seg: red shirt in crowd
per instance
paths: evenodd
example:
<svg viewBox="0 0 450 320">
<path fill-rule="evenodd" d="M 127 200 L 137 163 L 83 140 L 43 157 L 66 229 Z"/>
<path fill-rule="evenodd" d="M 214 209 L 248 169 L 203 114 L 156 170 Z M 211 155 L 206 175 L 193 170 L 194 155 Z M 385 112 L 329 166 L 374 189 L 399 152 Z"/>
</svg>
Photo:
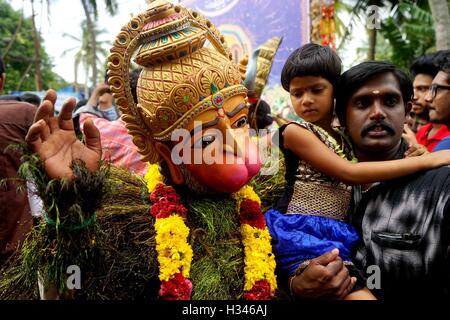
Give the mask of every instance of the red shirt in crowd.
<svg viewBox="0 0 450 320">
<path fill-rule="evenodd" d="M 418 143 L 424 145 L 430 153 L 431 152 L 437 144 L 443 139 L 448 136 L 450 136 L 450 132 L 446 125 L 442 125 L 441 127 L 433 137 L 428 138 L 428 133 L 432 128 L 432 123 L 428 123 L 420 128 L 417 133 L 416 135 L 416 139 Z"/>
</svg>

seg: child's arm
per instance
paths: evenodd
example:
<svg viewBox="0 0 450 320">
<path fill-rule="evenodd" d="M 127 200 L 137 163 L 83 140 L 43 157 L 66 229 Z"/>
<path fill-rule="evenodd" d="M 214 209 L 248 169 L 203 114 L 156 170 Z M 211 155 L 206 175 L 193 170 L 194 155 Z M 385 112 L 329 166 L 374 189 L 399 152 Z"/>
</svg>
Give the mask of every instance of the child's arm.
<svg viewBox="0 0 450 320">
<path fill-rule="evenodd" d="M 284 147 L 290 150 L 303 160 L 307 162 L 316 169 L 338 180 L 350 185 L 357 185 L 393 179 L 414 173 L 420 171 L 434 168 L 450 164 L 450 151 L 444 151 L 432 153 L 418 157 L 387 161 L 353 163 L 343 159 L 332 151 L 313 133 L 297 125 L 288 125 L 283 133 L 284 143 Z"/>
</svg>

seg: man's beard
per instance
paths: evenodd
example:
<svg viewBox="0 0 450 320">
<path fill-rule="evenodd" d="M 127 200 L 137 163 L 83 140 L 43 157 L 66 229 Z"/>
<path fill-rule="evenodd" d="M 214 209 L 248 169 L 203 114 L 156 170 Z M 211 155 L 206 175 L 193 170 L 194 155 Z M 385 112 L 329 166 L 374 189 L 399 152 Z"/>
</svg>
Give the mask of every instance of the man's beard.
<svg viewBox="0 0 450 320">
<path fill-rule="evenodd" d="M 426 108 L 420 113 L 416 114 L 416 118 L 417 117 L 420 119 L 422 119 L 426 121 L 429 121 L 429 112 L 427 108 Z"/>
</svg>

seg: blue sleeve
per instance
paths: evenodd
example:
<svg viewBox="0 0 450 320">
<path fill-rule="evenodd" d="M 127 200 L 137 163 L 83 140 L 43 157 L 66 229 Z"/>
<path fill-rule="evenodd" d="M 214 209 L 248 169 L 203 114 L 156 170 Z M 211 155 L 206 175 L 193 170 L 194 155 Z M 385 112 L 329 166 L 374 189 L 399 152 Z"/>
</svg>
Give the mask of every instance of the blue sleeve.
<svg viewBox="0 0 450 320">
<path fill-rule="evenodd" d="M 449 138 L 445 138 L 438 143 L 433 150 L 433 152 L 434 152 L 442 150 L 449 150 L 450 148 L 450 140 Z"/>
</svg>

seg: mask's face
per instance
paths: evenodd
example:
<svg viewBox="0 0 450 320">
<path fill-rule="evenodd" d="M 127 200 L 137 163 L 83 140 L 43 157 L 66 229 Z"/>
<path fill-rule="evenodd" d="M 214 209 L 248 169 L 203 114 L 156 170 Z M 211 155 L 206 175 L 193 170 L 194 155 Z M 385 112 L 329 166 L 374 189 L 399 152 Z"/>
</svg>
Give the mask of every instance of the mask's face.
<svg viewBox="0 0 450 320">
<path fill-rule="evenodd" d="M 215 110 L 209 110 L 199 114 L 187 125 L 183 138 L 179 137 L 172 149 L 172 159 L 181 158 L 185 167 L 199 182 L 215 192 L 231 193 L 237 191 L 247 183 L 259 172 L 261 165 L 256 144 L 250 140 L 248 120 L 248 107 L 243 96 L 234 96 L 225 101 L 222 108 Z"/>
</svg>

